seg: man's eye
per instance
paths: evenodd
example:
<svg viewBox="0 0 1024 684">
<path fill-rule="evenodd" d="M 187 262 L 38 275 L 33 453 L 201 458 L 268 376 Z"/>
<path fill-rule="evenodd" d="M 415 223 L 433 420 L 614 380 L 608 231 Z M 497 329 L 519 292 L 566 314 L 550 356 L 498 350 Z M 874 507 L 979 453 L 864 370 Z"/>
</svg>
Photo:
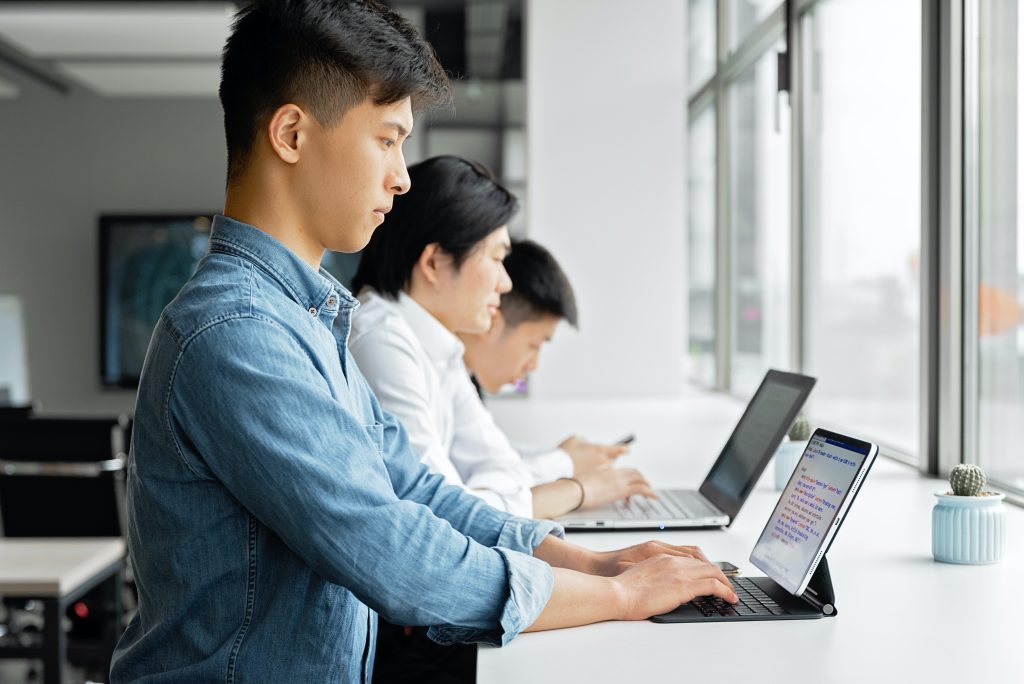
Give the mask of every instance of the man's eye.
<svg viewBox="0 0 1024 684">
<path fill-rule="evenodd" d="M 383 144 L 387 147 L 391 147 L 395 145 L 395 141 L 391 139 L 382 139 Z"/>
</svg>

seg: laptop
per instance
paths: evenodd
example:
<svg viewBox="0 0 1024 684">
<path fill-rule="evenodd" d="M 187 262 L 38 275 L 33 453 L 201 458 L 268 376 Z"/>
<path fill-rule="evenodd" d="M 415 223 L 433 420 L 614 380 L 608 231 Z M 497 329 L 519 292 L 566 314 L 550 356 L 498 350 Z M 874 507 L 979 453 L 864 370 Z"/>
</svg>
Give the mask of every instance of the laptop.
<svg viewBox="0 0 1024 684">
<path fill-rule="evenodd" d="M 769 369 L 717 459 L 698 490 L 655 489 L 660 499 L 638 496 L 598 508 L 576 511 L 556 519 L 567 529 L 592 530 L 707 528 L 728 527 L 733 521 L 806 400 L 816 380 L 807 376 Z"/>
<path fill-rule="evenodd" d="M 813 435 L 757 542 L 750 556 L 750 562 L 765 573 L 765 577 L 730 577 L 740 602 L 734 605 L 711 596 L 699 597 L 667 613 L 652 617 L 652 621 L 660 623 L 811 619 L 836 616 L 835 598 L 825 556 L 875 459 L 879 448 L 875 444 L 818 428 Z"/>
</svg>

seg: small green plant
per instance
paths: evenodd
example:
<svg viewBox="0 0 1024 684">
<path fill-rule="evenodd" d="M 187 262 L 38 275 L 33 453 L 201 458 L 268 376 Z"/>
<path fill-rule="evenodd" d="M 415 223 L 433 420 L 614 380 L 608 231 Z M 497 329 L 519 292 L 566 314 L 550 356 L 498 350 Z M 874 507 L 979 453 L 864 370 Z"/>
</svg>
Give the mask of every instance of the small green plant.
<svg viewBox="0 0 1024 684">
<path fill-rule="evenodd" d="M 811 434 L 811 428 L 809 423 L 803 413 L 799 413 L 794 421 L 789 431 L 788 436 L 791 441 L 804 441 L 808 440 Z"/>
<path fill-rule="evenodd" d="M 958 464 L 951 470 L 949 480 L 953 495 L 962 496 L 978 496 L 981 494 L 986 482 L 986 477 L 984 472 L 979 466 L 971 464 Z"/>
</svg>

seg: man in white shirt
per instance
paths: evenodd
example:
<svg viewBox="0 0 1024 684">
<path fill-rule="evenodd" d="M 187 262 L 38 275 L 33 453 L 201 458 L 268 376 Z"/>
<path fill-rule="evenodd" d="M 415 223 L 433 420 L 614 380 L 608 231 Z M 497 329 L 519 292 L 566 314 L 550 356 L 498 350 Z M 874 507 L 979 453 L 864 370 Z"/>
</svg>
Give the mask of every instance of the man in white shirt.
<svg viewBox="0 0 1024 684">
<path fill-rule="evenodd" d="M 410 167 L 411 190 L 396 199 L 390 216 L 366 247 L 354 284 L 362 305 L 355 315 L 349 347 L 383 407 L 399 418 L 426 466 L 502 510 L 526 517 L 555 517 L 585 505 L 601 505 L 636 494 L 654 496 L 649 484 L 637 470 L 606 468 L 567 472 L 561 478 L 541 483 L 486 410 L 472 384 L 463 361 L 464 347 L 457 333 L 486 333 L 500 306 L 501 295 L 512 288 L 502 263 L 510 247 L 506 224 L 517 208 L 516 199 L 495 181 L 486 169 L 456 157 L 438 157 Z"/>
<path fill-rule="evenodd" d="M 495 314 L 491 328 L 486 333 L 458 335 L 465 347 L 464 362 L 480 392 L 496 394 L 503 386 L 525 382 L 527 374 L 536 369 L 542 345 L 550 341 L 558 325 L 563 321 L 576 328 L 578 324 L 578 313 L 573 288 L 558 262 L 544 247 L 530 240 L 513 241 L 511 250 L 503 264 L 513 283 L 511 291 L 501 294 L 501 307 Z M 547 482 L 592 470 L 608 468 L 629 449 L 623 444 L 607 445 L 592 443 L 577 436 L 570 436 L 555 449 L 538 449 L 515 445 L 538 482 Z"/>
</svg>

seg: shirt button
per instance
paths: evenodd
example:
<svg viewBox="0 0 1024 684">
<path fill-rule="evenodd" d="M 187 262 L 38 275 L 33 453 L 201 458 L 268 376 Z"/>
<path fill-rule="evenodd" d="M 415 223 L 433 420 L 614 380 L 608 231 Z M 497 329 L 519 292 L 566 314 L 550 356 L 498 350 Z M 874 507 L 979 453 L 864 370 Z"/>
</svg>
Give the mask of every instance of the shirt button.
<svg viewBox="0 0 1024 684">
<path fill-rule="evenodd" d="M 317 316 L 318 312 L 318 310 L 314 307 L 309 307 L 308 312 L 313 316 Z"/>
<path fill-rule="evenodd" d="M 337 304 L 337 300 L 336 298 L 332 296 L 327 301 L 327 305 L 332 307 L 336 305 Z"/>
</svg>

